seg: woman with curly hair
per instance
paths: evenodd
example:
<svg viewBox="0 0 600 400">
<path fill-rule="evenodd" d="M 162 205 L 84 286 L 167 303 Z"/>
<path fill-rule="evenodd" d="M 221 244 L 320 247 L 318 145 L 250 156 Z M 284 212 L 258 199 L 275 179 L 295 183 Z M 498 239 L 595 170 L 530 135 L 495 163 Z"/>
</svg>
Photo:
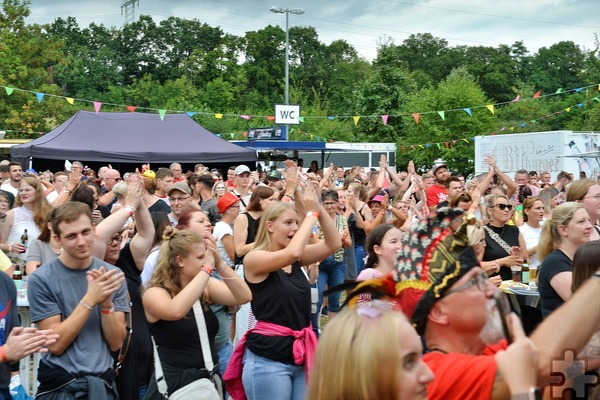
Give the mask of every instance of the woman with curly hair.
<svg viewBox="0 0 600 400">
<path fill-rule="evenodd" d="M 36 239 L 39 235 L 46 221 L 47 216 L 51 208 L 47 202 L 44 193 L 44 187 L 39 180 L 33 177 L 23 177 L 19 184 L 18 195 L 16 201 L 16 207 L 6 212 L 5 221 L 0 231 L 0 249 L 9 255 L 9 257 L 19 258 L 25 262 L 27 258 L 28 250 L 27 243 L 22 243 L 22 237 L 26 230 L 28 240 Z"/>
<path fill-rule="evenodd" d="M 169 392 L 171 393 L 206 374 L 199 334 L 192 306 L 200 299 L 208 333 L 213 360 L 218 360 L 214 345 L 214 339 L 218 329 L 218 321 L 208 304 L 215 303 L 231 306 L 235 306 L 251 301 L 251 292 L 247 285 L 237 277 L 234 270 L 223 264 L 214 246 L 209 252 L 205 239 L 196 232 L 167 227 L 164 232 L 158 264 L 154 274 L 142 296 L 143 303 L 150 330 L 156 344 Z M 145 398 L 149 400 L 163 398 L 156 387 L 156 379 L 152 379 Z M 224 280 L 220 281 L 212 277 L 213 265 Z M 218 365 L 211 373 L 218 373 Z"/>
</svg>

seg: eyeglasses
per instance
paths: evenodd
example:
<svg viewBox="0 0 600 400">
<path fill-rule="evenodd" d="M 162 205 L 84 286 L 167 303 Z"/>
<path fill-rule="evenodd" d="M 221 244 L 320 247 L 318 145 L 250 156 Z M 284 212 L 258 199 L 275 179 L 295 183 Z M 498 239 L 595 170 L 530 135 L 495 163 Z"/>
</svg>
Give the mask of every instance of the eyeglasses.
<svg viewBox="0 0 600 400">
<path fill-rule="evenodd" d="M 170 197 L 169 200 L 172 203 L 181 202 L 191 197 L 189 196 L 185 196 L 187 197 L 180 197 L 174 198 L 176 197 Z"/>
<path fill-rule="evenodd" d="M 448 296 L 448 295 L 466 290 L 473 286 L 477 286 L 478 289 L 483 292 L 486 290 L 488 283 L 488 279 L 489 277 L 487 273 L 481 273 L 471 280 L 463 284 L 456 288 L 446 292 L 444 296 Z"/>
<path fill-rule="evenodd" d="M 512 210 L 513 206 L 510 204 L 497 204 L 493 207 L 496 207 L 502 210 L 508 209 L 509 211 Z"/>
<path fill-rule="evenodd" d="M 593 196 L 586 196 L 583 198 L 593 198 L 597 200 L 598 201 L 600 201 L 600 193 L 598 194 L 597 194 Z"/>
<path fill-rule="evenodd" d="M 122 240 L 122 236 L 119 234 L 115 234 L 114 236 L 110 238 L 107 244 L 107 245 L 111 245 L 115 243 L 120 243 Z"/>
</svg>

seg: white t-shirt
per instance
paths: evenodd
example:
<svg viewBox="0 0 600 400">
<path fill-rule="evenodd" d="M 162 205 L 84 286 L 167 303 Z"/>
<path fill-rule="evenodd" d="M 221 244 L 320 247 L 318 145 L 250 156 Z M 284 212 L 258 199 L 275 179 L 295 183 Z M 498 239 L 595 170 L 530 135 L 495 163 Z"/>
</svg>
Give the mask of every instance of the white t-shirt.
<svg viewBox="0 0 600 400">
<path fill-rule="evenodd" d="M 142 272 L 140 276 L 141 281 L 144 286 L 151 280 L 154 270 L 157 264 L 160 251 L 159 252 L 160 246 L 155 246 L 150 252 L 146 258 L 144 264 Z"/>
<path fill-rule="evenodd" d="M 232 226 L 227 223 L 223 221 L 218 221 L 215 225 L 213 231 L 213 235 L 216 239 L 217 247 L 222 260 L 229 266 L 233 267 L 234 265 L 233 261 L 229 257 L 222 241 L 222 238 L 227 235 L 233 236 L 233 230 Z"/>
<path fill-rule="evenodd" d="M 526 223 L 518 227 L 520 232 L 524 239 L 527 249 L 533 248 L 538 245 L 542 229 L 541 223 L 539 228 L 534 228 Z M 535 255 L 531 256 L 529 264 L 535 266 L 539 266 L 540 262 L 536 253 Z"/>
</svg>

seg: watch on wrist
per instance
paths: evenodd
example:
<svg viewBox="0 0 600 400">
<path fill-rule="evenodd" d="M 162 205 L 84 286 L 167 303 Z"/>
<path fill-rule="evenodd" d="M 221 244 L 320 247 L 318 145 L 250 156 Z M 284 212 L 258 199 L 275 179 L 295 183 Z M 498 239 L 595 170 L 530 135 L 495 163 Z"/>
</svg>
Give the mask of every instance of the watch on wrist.
<svg viewBox="0 0 600 400">
<path fill-rule="evenodd" d="M 527 393 L 523 393 L 515 394 L 511 395 L 511 400 L 541 400 L 542 398 L 540 389 L 537 387 L 531 387 L 529 391 Z"/>
</svg>

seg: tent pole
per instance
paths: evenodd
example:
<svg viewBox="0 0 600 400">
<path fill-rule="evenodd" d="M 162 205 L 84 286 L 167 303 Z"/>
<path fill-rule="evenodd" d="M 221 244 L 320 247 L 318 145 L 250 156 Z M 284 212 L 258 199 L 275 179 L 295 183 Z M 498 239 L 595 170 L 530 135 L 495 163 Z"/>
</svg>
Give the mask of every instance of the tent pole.
<svg viewBox="0 0 600 400">
<path fill-rule="evenodd" d="M 32 166 L 32 158 L 30 155 L 29 160 L 29 164 L 28 168 L 30 169 L 34 168 Z"/>
</svg>

